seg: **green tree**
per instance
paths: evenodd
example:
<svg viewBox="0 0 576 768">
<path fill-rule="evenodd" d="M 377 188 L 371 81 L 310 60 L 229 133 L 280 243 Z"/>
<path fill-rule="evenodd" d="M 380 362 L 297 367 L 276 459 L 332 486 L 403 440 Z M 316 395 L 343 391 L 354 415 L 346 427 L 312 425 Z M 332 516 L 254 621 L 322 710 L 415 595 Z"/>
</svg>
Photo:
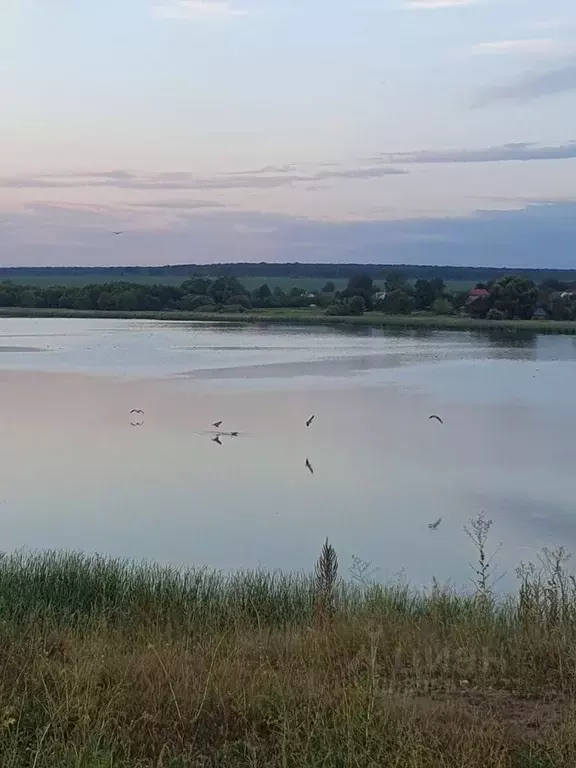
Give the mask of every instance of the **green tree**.
<svg viewBox="0 0 576 768">
<path fill-rule="evenodd" d="M 424 279 L 420 279 L 416 281 L 414 293 L 414 309 L 417 311 L 422 311 L 429 310 L 434 302 L 436 297 L 436 292 L 433 285 L 430 281 Z"/>
<path fill-rule="evenodd" d="M 23 291 L 19 298 L 19 304 L 21 307 L 32 308 L 45 306 L 44 301 L 42 294 L 33 289 L 28 289 Z"/>
<path fill-rule="evenodd" d="M 138 309 L 139 303 L 139 299 L 138 294 L 134 289 L 126 290 L 119 294 L 117 302 L 118 308 L 125 311 L 134 311 Z"/>
<path fill-rule="evenodd" d="M 244 295 L 234 295 L 226 302 L 226 306 L 233 305 L 242 309 L 247 310 L 252 309 L 252 303 L 249 297 Z"/>
<path fill-rule="evenodd" d="M 99 296 L 97 300 L 97 309 L 106 311 L 111 310 L 116 308 L 116 303 L 115 298 L 111 292 L 107 291 L 102 291 Z"/>
<path fill-rule="evenodd" d="M 272 292 L 269 286 L 265 283 L 257 288 L 255 292 L 257 296 L 259 301 L 264 302 L 269 301 L 272 297 Z"/>
<path fill-rule="evenodd" d="M 435 298 L 440 298 L 444 296 L 446 290 L 444 280 L 438 277 L 431 280 L 430 283 L 434 292 Z"/>
<path fill-rule="evenodd" d="M 244 286 L 236 277 L 230 276 L 223 276 L 217 278 L 211 285 L 208 290 L 208 294 L 216 303 L 223 304 L 233 296 L 238 295 L 248 295 L 248 292 Z"/>
<path fill-rule="evenodd" d="M 364 300 L 365 310 L 371 311 L 373 308 L 373 296 L 374 292 L 373 281 L 370 276 L 363 274 L 359 274 L 351 277 L 346 288 L 342 293 L 342 297 L 348 299 L 355 297 L 359 297 Z"/>
<path fill-rule="evenodd" d="M 389 314 L 408 314 L 414 309 L 414 300 L 412 295 L 404 289 L 397 289 L 386 293 L 386 295 L 380 304 L 381 310 L 382 311 Z"/>
<path fill-rule="evenodd" d="M 435 299 L 432 306 L 432 310 L 435 314 L 440 315 L 448 315 L 452 314 L 453 310 L 452 304 L 448 298 L 444 296 L 442 296 Z"/>
<path fill-rule="evenodd" d="M 363 315 L 366 310 L 366 305 L 363 297 L 359 295 L 355 295 L 348 300 L 348 304 L 349 314 L 354 315 Z"/>
<path fill-rule="evenodd" d="M 358 274 L 349 278 L 346 290 L 344 291 L 350 296 L 358 295 L 363 296 L 366 294 L 370 295 L 374 292 L 373 285 L 373 278 L 365 274 Z"/>
<path fill-rule="evenodd" d="M 570 302 L 567 297 L 563 297 L 560 293 L 553 293 L 549 299 L 548 308 L 550 316 L 553 320 L 567 320 L 572 319 L 573 315 L 572 307 L 570 306 Z"/>
<path fill-rule="evenodd" d="M 538 295 L 538 290 L 533 281 L 520 276 L 507 276 L 497 281 L 491 288 L 491 294 L 493 306 L 498 309 L 509 319 L 531 319 L 537 307 Z"/>
<path fill-rule="evenodd" d="M 328 281 L 324 286 L 322 290 L 323 293 L 335 293 L 336 289 L 335 284 L 334 282 Z"/>
<path fill-rule="evenodd" d="M 180 286 L 183 292 L 198 295 L 206 296 L 211 285 L 211 279 L 194 277 L 183 282 Z"/>
<path fill-rule="evenodd" d="M 197 300 L 194 305 L 192 311 L 201 312 L 209 312 L 217 310 L 217 307 L 213 299 L 207 296 L 205 297 L 198 296 L 196 298 Z"/>
<path fill-rule="evenodd" d="M 395 270 L 387 274 L 385 281 L 385 290 L 387 293 L 406 288 L 406 281 L 403 275 L 399 271 Z"/>
</svg>

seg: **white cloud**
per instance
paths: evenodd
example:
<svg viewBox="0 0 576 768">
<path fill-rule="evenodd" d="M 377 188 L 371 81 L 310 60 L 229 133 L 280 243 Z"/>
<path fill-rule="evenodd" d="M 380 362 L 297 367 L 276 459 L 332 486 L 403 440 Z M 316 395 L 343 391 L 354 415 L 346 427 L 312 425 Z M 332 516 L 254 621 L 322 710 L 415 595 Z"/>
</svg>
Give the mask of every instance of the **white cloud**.
<svg viewBox="0 0 576 768">
<path fill-rule="evenodd" d="M 525 39 L 507 40 L 488 42 L 478 44 L 475 48 L 476 51 L 482 53 L 495 53 L 542 54 L 548 54 L 560 52 L 561 46 L 553 39 L 541 39 Z"/>
<path fill-rule="evenodd" d="M 408 5 L 413 8 L 420 9 L 433 9 L 453 7 L 459 7 L 473 4 L 479 0 L 408 0 Z"/>
<path fill-rule="evenodd" d="M 223 18 L 246 15 L 247 11 L 243 9 L 234 7 L 229 0 L 167 0 L 154 6 L 153 12 L 156 17 L 164 19 L 180 21 L 194 21 L 203 18 Z"/>
</svg>

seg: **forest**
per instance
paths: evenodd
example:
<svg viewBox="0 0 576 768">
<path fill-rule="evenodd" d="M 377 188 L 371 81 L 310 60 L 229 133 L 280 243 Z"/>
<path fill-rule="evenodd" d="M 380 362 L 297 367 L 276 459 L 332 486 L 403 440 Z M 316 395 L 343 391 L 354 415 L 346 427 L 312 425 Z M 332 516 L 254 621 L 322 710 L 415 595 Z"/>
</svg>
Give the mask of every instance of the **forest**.
<svg viewBox="0 0 576 768">
<path fill-rule="evenodd" d="M 539 283 L 552 279 L 568 282 L 576 282 L 576 270 L 571 270 L 468 266 L 369 264 L 339 263 L 248 263 L 189 264 L 157 266 L 71 267 L 0 267 L 0 278 L 32 283 L 34 278 L 41 278 L 40 282 L 44 283 L 48 280 L 56 284 L 65 284 L 72 278 L 81 278 L 88 283 L 106 283 L 124 279 L 129 282 L 141 278 L 153 278 L 161 282 L 165 280 L 184 280 L 191 275 L 212 277 L 229 276 L 240 278 L 262 278 L 262 282 L 280 278 L 301 279 L 305 278 L 336 279 L 348 279 L 358 274 L 364 274 L 381 281 L 390 272 L 400 272 L 408 281 L 441 279 L 446 282 L 461 281 L 472 283 L 489 281 L 516 274 Z"/>
<path fill-rule="evenodd" d="M 179 311 L 205 313 L 223 312 L 236 314 L 252 310 L 305 309 L 341 317 L 375 312 L 390 315 L 410 315 L 427 314 L 437 316 L 464 315 L 473 318 L 493 320 L 576 320 L 576 283 L 549 278 L 539 283 L 520 275 L 506 275 L 492 281 L 476 283 L 472 289 L 456 290 L 449 288 L 442 278 L 409 280 L 405 273 L 391 270 L 379 283 L 367 274 L 356 274 L 350 277 L 343 290 L 338 290 L 334 282 L 327 279 L 321 290 L 311 291 L 296 287 L 286 291 L 277 286 L 273 289 L 265 282 L 250 290 L 236 276 L 222 275 L 216 278 L 197 276 L 190 277 L 178 285 L 121 281 L 72 285 L 31 285 L 5 280 L 0 283 L 0 308 L 7 308 L 137 312 Z"/>
</svg>

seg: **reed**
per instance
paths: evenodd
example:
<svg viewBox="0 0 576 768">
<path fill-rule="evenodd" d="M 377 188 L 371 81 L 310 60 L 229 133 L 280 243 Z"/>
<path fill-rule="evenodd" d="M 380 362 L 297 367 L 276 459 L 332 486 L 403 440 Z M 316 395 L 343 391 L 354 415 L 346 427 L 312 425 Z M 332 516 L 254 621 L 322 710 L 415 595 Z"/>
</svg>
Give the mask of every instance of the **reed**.
<svg viewBox="0 0 576 768">
<path fill-rule="evenodd" d="M 0 560 L 0 767 L 105 766 L 217 766 L 224 768 L 246 766 L 408 766 L 412 768 L 531 768 L 574 767 L 576 760 L 576 586 L 565 550 L 544 551 L 537 562 L 518 567 L 518 593 L 504 597 L 494 589 L 486 520 L 482 517 L 475 543 L 478 560 L 470 590 L 462 593 L 433 583 L 429 589 L 416 591 L 403 582 L 377 583 L 368 564 L 356 559 L 351 580 L 340 576 L 337 553 L 327 540 L 312 575 L 257 571 L 228 574 L 202 569 L 181 569 L 64 552 L 6 554 Z"/>
<path fill-rule="evenodd" d="M 239 314 L 215 312 L 206 313 L 179 311 L 113 311 L 23 308 L 15 308 L 0 308 L 0 317 L 51 317 L 97 319 L 109 318 L 126 319 L 147 319 L 157 321 L 190 321 L 210 323 L 257 324 L 284 324 L 314 326 L 372 327 L 379 328 L 406 329 L 451 330 L 457 331 L 498 330 L 519 333 L 530 333 L 576 335 L 576 321 L 530 320 L 492 320 L 455 316 L 431 315 L 389 315 L 377 313 L 368 313 L 362 316 L 330 316 L 310 310 L 255 310 Z"/>
</svg>

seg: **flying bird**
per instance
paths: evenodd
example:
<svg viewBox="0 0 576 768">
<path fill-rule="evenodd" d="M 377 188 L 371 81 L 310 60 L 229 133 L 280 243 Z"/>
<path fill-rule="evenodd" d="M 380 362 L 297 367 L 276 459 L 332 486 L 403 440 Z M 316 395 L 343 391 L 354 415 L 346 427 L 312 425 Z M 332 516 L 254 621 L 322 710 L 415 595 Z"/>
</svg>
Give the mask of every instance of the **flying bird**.
<svg viewBox="0 0 576 768">
<path fill-rule="evenodd" d="M 306 427 L 310 427 L 310 426 L 315 418 L 315 415 L 312 415 L 306 422 Z"/>
<path fill-rule="evenodd" d="M 139 427 L 143 425 L 143 422 L 130 422 L 130 425 L 133 427 Z"/>
<path fill-rule="evenodd" d="M 118 236 L 123 234 L 123 232 L 121 231 L 115 231 L 114 230 L 113 235 Z"/>
<path fill-rule="evenodd" d="M 310 471 L 311 474 L 314 474 L 314 470 L 308 458 L 307 457 L 305 464 L 306 468 Z"/>
<path fill-rule="evenodd" d="M 432 523 L 431 524 L 430 522 L 428 527 L 432 530 L 437 530 L 443 518 L 441 516 L 439 519 Z"/>
<path fill-rule="evenodd" d="M 434 419 L 438 421 L 441 425 L 442 424 L 444 423 L 442 419 L 438 416 L 434 414 L 429 417 L 430 420 Z"/>
<path fill-rule="evenodd" d="M 132 414 L 140 414 L 144 415 L 144 411 L 141 409 L 133 409 L 129 412 Z"/>
<path fill-rule="evenodd" d="M 220 435 L 216 435 L 216 437 L 212 438 L 212 442 L 219 444 L 217 445 L 222 445 L 222 443 L 220 439 Z"/>
<path fill-rule="evenodd" d="M 215 422 L 211 425 L 214 426 L 215 428 L 219 428 L 222 425 L 223 421 L 221 420 L 216 422 Z"/>
<path fill-rule="evenodd" d="M 230 436 L 233 437 L 237 437 L 239 434 L 239 432 L 237 431 L 232 431 L 231 433 L 230 431 Z"/>
</svg>

